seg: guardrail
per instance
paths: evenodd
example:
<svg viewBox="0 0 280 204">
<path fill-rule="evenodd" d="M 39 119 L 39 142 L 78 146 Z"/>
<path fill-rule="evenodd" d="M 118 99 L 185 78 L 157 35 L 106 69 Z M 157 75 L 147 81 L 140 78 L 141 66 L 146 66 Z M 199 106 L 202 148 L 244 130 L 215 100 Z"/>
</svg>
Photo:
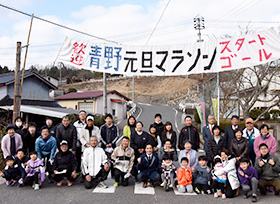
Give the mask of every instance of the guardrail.
<svg viewBox="0 0 280 204">
<path fill-rule="evenodd" d="M 133 115 L 136 111 L 136 106 L 137 106 L 135 102 L 134 105 L 127 113 L 128 113 L 128 117 L 129 116 Z"/>
</svg>

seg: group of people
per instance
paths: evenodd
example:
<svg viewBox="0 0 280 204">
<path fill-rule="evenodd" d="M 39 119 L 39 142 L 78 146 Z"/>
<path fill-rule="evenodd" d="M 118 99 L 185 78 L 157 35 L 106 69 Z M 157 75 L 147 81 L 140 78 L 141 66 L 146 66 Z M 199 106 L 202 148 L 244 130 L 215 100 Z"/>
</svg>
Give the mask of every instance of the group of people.
<svg viewBox="0 0 280 204">
<path fill-rule="evenodd" d="M 114 187 L 129 185 L 129 178 L 135 178 L 136 182 L 143 182 L 142 188 L 153 187 L 157 185 L 166 186 L 168 180 L 168 188 L 176 188 L 180 193 L 191 192 L 209 194 L 213 193 L 215 198 L 231 198 L 238 194 L 238 190 L 242 188 L 245 198 L 249 198 L 249 192 L 252 188 L 252 201 L 257 202 L 257 187 L 264 196 L 268 190 L 273 190 L 276 196 L 280 196 L 280 160 L 275 156 L 276 150 L 276 140 L 269 132 L 269 127 L 264 124 L 260 127 L 260 131 L 255 127 L 251 118 L 247 118 L 245 130 L 238 126 L 239 116 L 233 116 L 231 121 L 232 125 L 226 127 L 223 137 L 220 127 L 216 125 L 214 116 L 207 117 L 209 124 L 203 128 L 203 136 L 205 155 L 197 156 L 201 141 L 198 129 L 192 125 L 192 119 L 189 115 L 185 117 L 185 125 L 180 132 L 178 139 L 170 121 L 163 124 L 161 114 L 156 114 L 154 123 L 150 125 L 149 132 L 143 131 L 143 123 L 136 120 L 134 116 L 129 116 L 127 123 L 123 130 L 123 135 L 119 147 L 116 142 L 120 139 L 118 127 L 113 123 L 113 118 L 111 114 L 105 115 L 105 124 L 99 128 L 94 125 L 94 116 L 87 115 L 85 111 L 80 111 L 78 120 L 72 125 L 68 116 L 63 116 L 61 124 L 54 126 L 50 118 L 46 118 L 46 125 L 38 131 L 35 123 L 29 123 L 28 128 L 23 127 L 21 118 L 17 118 L 14 125 L 7 125 L 7 133 L 1 141 L 1 146 L 6 162 L 5 171 L 0 173 L 7 181 L 7 187 L 18 182 L 18 186 L 27 185 L 32 185 L 35 190 L 39 189 L 47 174 L 49 182 L 57 181 L 57 186 L 63 185 L 63 177 L 68 179 L 67 185 L 71 186 L 78 176 L 81 175 L 85 188 L 90 189 L 96 186 L 107 188 L 105 181 L 110 171 L 112 176 L 115 180 Z M 181 151 L 177 155 L 177 147 Z M 179 161 L 179 165 L 175 165 L 175 161 Z"/>
</svg>

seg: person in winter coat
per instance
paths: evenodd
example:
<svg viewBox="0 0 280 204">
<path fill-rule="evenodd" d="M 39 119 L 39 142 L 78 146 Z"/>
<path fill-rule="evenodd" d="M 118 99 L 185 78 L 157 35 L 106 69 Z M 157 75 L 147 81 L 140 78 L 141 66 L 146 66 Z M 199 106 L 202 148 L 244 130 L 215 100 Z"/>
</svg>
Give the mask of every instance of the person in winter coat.
<svg viewBox="0 0 280 204">
<path fill-rule="evenodd" d="M 250 165 L 250 160 L 247 158 L 243 157 L 239 162 L 240 165 L 238 169 L 238 175 L 244 194 L 244 198 L 248 198 L 249 196 L 248 192 L 249 192 L 252 187 L 252 202 L 256 202 L 257 200 L 257 196 L 258 178 L 258 174 L 255 168 L 251 166 Z"/>
<path fill-rule="evenodd" d="M 207 148 L 208 148 L 207 152 L 208 162 L 214 164 L 214 157 L 220 153 L 218 152 L 227 146 L 226 143 L 225 139 L 221 134 L 221 130 L 219 126 L 214 126 L 212 129 L 214 135 L 209 138 L 208 141 Z"/>
<path fill-rule="evenodd" d="M 152 137 L 154 141 L 154 142 L 156 145 L 153 149 L 155 150 L 153 150 L 156 154 L 158 150 L 162 145 L 161 139 L 159 135 L 157 135 L 157 131 L 156 126 L 157 125 L 151 124 L 149 129 L 149 133 Z"/>
<path fill-rule="evenodd" d="M 134 134 L 136 130 L 136 119 L 135 117 L 131 115 L 132 116 L 129 116 L 127 120 L 127 124 L 124 128 L 123 131 L 123 136 L 128 137 L 130 141 L 130 139 L 132 134 Z"/>
<path fill-rule="evenodd" d="M 58 187 L 62 186 L 64 176 L 65 177 L 66 177 L 68 181 L 68 187 L 72 186 L 72 182 L 76 179 L 77 175 L 76 172 L 77 164 L 75 156 L 68 148 L 68 144 L 66 140 L 63 140 L 60 144 L 60 151 L 55 155 L 53 167 L 53 172 L 54 174 L 52 175 L 57 184 Z"/>
<path fill-rule="evenodd" d="M 208 118 L 208 125 L 204 126 L 203 128 L 203 132 L 204 148 L 205 153 L 206 151 L 206 155 L 208 158 L 208 149 L 207 144 L 208 146 L 208 140 L 214 135 L 213 130 L 214 125 L 215 127 L 215 117 L 213 115 L 209 115 Z M 208 163 L 209 165 L 209 162 Z"/>
<path fill-rule="evenodd" d="M 267 187 L 273 186 L 275 195 L 279 197 L 280 195 L 280 162 L 277 156 L 272 155 L 269 153 L 269 149 L 267 144 L 263 143 L 259 145 L 259 149 L 261 154 L 261 156 L 257 158 L 255 165 L 255 167 L 258 173 L 259 179 L 258 187 L 262 195 L 266 195 L 267 191 Z"/>
<path fill-rule="evenodd" d="M 57 126 L 53 125 L 53 121 L 50 117 L 46 117 L 46 125 L 49 131 L 49 134 L 54 137 L 56 136 L 56 127 Z"/>
<path fill-rule="evenodd" d="M 31 122 L 30 122 L 28 126 L 28 129 L 26 133 L 23 137 L 23 148 L 28 152 L 36 151 L 35 150 L 35 144 L 36 140 L 40 135 L 38 131 L 37 133 L 37 127 L 35 123 Z"/>
<path fill-rule="evenodd" d="M 197 153 L 196 151 L 192 149 L 192 143 L 190 141 L 186 141 L 185 146 L 184 144 L 185 149 L 180 151 L 179 156 L 179 160 L 180 162 L 183 157 L 187 157 L 188 159 L 188 167 L 192 168 L 193 171 L 194 169 L 194 167 L 197 166 L 198 162 L 198 158 Z"/>
<path fill-rule="evenodd" d="M 10 155 L 14 156 L 15 155 L 17 150 L 23 147 L 23 144 L 21 136 L 17 133 L 15 133 L 15 127 L 13 124 L 9 124 L 8 126 L 7 124 L 7 130 L 6 128 L 7 134 L 2 138 L 1 143 L 1 147 L 3 154 L 4 158 L 5 158 Z"/>
<path fill-rule="evenodd" d="M 180 161 L 181 162 L 181 166 L 182 167 L 178 168 L 177 173 L 178 186 L 178 190 L 180 193 L 184 193 L 186 192 L 191 193 L 193 192 L 192 179 L 192 170 L 193 169 L 189 168 L 189 162 L 187 157 L 182 157 Z"/>
<path fill-rule="evenodd" d="M 90 147 L 89 141 L 92 136 L 94 136 L 98 138 L 98 141 L 102 140 L 101 139 L 100 131 L 98 127 L 94 125 L 94 117 L 90 115 L 86 117 L 86 125 L 85 127 L 81 129 L 80 134 L 80 140 L 82 148 L 82 153 L 88 147 Z"/>
<path fill-rule="evenodd" d="M 17 116 L 19 117 L 16 117 L 14 121 L 15 127 L 15 132 L 19 134 L 22 138 L 23 141 L 24 134 L 25 136 L 27 130 L 26 129 L 25 125 L 23 125 L 23 121 L 21 117 Z"/>
<path fill-rule="evenodd" d="M 164 124 L 162 122 L 162 115 L 159 113 L 155 114 L 155 118 L 154 116 L 155 121 L 153 125 L 155 125 L 156 129 L 156 135 L 161 137 L 162 134 L 164 130 Z"/>
<path fill-rule="evenodd" d="M 199 135 L 197 128 L 192 125 L 192 117 L 190 116 L 186 116 L 185 119 L 185 123 L 186 125 L 180 132 L 178 146 L 179 149 L 182 150 L 184 149 L 184 145 L 186 141 L 190 141 L 192 144 L 192 149 L 195 149 L 193 150 L 198 151 L 199 149 L 200 138 Z"/>
<path fill-rule="evenodd" d="M 223 168 L 216 171 L 215 170 L 215 175 L 219 177 L 220 175 L 221 177 L 224 173 L 225 171 L 227 174 L 227 178 L 225 192 L 226 198 L 233 198 L 236 192 L 240 185 L 240 183 L 238 179 L 236 168 L 236 158 L 233 156 L 232 156 L 230 151 L 226 149 L 222 149 L 220 152 L 220 155 L 222 160 Z"/>
<path fill-rule="evenodd" d="M 195 166 L 195 169 L 193 173 L 194 185 L 194 189 L 197 194 L 200 194 L 203 190 L 204 194 L 211 194 L 211 188 L 209 184 L 208 185 L 208 181 L 210 181 L 211 177 L 211 171 L 209 167 L 207 165 L 207 157 L 205 156 L 199 156 L 198 160 L 198 164 L 199 165 Z"/>
<path fill-rule="evenodd" d="M 254 144 L 254 149 L 256 156 L 256 158 L 260 157 L 261 155 L 259 148 L 259 145 L 263 143 L 267 144 L 269 153 L 271 155 L 275 155 L 276 151 L 276 149 L 277 143 L 275 138 L 271 135 L 270 136 L 269 130 L 269 126 L 265 124 L 262 124 L 260 128 L 261 135 L 255 139 Z"/>
<path fill-rule="evenodd" d="M 235 137 L 232 141 L 230 148 L 230 150 L 234 155 L 236 158 L 237 163 L 239 164 L 239 160 L 242 158 L 249 158 L 249 154 L 250 148 L 249 143 L 246 138 L 242 137 L 242 130 L 238 128 L 234 131 L 235 133 Z"/>
<path fill-rule="evenodd" d="M 119 132 L 118 128 L 113 122 L 113 117 L 111 114 L 107 114 L 105 117 L 105 124 L 101 126 L 100 130 L 101 138 L 101 146 L 104 150 L 106 152 L 107 156 L 110 156 L 112 154 L 113 150 L 116 146 L 116 143 L 119 138 Z"/>
<path fill-rule="evenodd" d="M 130 178 L 132 170 L 134 163 L 134 157 L 135 159 L 134 150 L 130 147 L 129 146 L 129 138 L 125 136 L 124 136 L 121 141 L 121 145 L 115 148 L 111 156 L 112 161 L 113 159 L 114 167 L 114 176 L 115 180 L 114 187 L 117 187 L 120 183 L 123 187 L 128 185 L 129 176 Z"/>
<path fill-rule="evenodd" d="M 53 181 L 51 177 L 52 172 L 52 166 L 54 161 L 54 157 L 56 152 L 57 144 L 57 142 L 55 138 L 49 134 L 49 130 L 48 130 L 47 126 L 43 126 L 41 132 L 41 136 L 37 138 L 36 142 L 35 143 L 35 151 L 37 152 L 38 156 L 38 158 L 44 160 L 46 159 L 46 171 L 48 172 L 49 176 L 49 180 L 52 184 Z"/>
<path fill-rule="evenodd" d="M 32 151 L 31 153 L 30 151 L 30 158 L 31 158 L 27 163 L 25 170 L 27 174 L 27 175 L 23 181 L 24 185 L 28 185 L 32 186 L 33 184 L 33 182 L 35 182 L 34 186 L 34 190 L 39 190 L 39 188 L 42 184 L 44 180 L 45 176 L 45 169 L 43 161 L 39 159 L 36 151 Z"/>
<path fill-rule="evenodd" d="M 226 141 L 226 149 L 230 149 L 231 142 L 234 138 L 235 137 L 234 130 L 238 128 L 240 129 L 244 129 L 242 127 L 238 125 L 239 121 L 239 116 L 235 115 L 233 115 L 231 119 L 231 121 L 232 125 L 230 125 L 225 128 L 225 132 L 224 136 Z"/>
<path fill-rule="evenodd" d="M 68 116 L 64 116 L 62 119 L 62 123 L 56 127 L 56 134 L 57 146 L 64 140 L 66 140 L 68 144 L 69 150 L 76 154 L 77 142 L 77 134 L 76 127 L 70 123 L 70 120 Z"/>
<path fill-rule="evenodd" d="M 90 147 L 86 148 L 84 151 L 82 161 L 82 171 L 85 178 L 84 184 L 86 189 L 91 189 L 91 188 L 96 186 L 97 185 L 102 188 L 106 188 L 108 187 L 104 182 L 107 178 L 110 168 L 109 161 L 108 163 L 107 156 L 102 148 L 98 147 L 97 148 L 98 142 L 98 141 L 97 137 L 93 136 L 92 138 L 91 136 L 89 143 L 90 143 Z"/>
<path fill-rule="evenodd" d="M 161 136 L 161 140 L 162 144 L 168 139 L 172 140 L 171 141 L 171 144 L 173 149 L 176 149 L 177 139 L 176 131 L 173 130 L 173 128 L 172 123 L 168 121 L 164 125 L 164 130 Z"/>
<path fill-rule="evenodd" d="M 164 144 L 163 147 L 160 148 L 158 152 L 158 156 L 161 163 L 162 162 L 164 155 L 168 155 L 170 156 L 172 161 L 178 161 L 177 150 L 172 147 L 172 143 L 170 139 L 166 139 Z"/>
<path fill-rule="evenodd" d="M 137 168 L 140 171 L 137 176 L 138 181 L 144 182 L 142 187 L 145 188 L 148 186 L 148 182 L 150 183 L 150 187 L 154 187 L 156 182 L 159 182 L 160 178 L 160 174 L 158 173 L 161 168 L 161 163 L 160 165 L 159 160 L 157 154 L 153 153 L 153 148 L 152 144 L 147 144 L 145 148 L 145 153 L 140 156 L 137 160 L 138 161 Z"/>
<path fill-rule="evenodd" d="M 26 164 L 27 166 L 27 161 L 30 159 L 26 156 L 25 155 L 25 150 L 23 149 L 18 149 L 16 155 L 15 159 L 15 163 L 16 163 L 22 166 L 22 168 L 25 168 Z"/>
</svg>

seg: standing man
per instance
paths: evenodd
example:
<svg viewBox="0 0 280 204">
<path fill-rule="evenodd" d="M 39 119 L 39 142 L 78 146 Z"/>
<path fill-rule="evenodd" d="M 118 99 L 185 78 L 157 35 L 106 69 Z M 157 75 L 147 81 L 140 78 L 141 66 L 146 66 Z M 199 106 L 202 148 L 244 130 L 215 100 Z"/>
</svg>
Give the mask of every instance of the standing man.
<svg viewBox="0 0 280 204">
<path fill-rule="evenodd" d="M 253 164 L 253 165 L 255 164 L 255 160 L 256 156 L 254 150 L 254 142 L 256 137 L 260 136 L 260 133 L 258 129 L 254 127 L 253 119 L 251 118 L 247 118 L 245 123 L 246 127 L 243 131 L 243 137 L 245 137 L 248 141 L 250 146 L 250 150 L 249 157 Z"/>
<path fill-rule="evenodd" d="M 235 115 L 233 115 L 231 119 L 231 121 L 232 125 L 230 125 L 225 128 L 225 132 L 224 137 L 226 141 L 227 149 L 230 149 L 231 142 L 235 137 L 234 130 L 238 128 L 242 130 L 244 129 L 242 127 L 238 125 L 239 121 L 239 116 Z"/>
<path fill-rule="evenodd" d="M 208 147 L 207 149 L 208 139 L 215 134 L 213 134 L 213 129 L 215 122 L 215 117 L 213 115 L 209 115 L 208 118 L 208 125 L 203 127 L 203 132 L 204 146 L 204 150 L 206 154 L 207 157 Z"/>
<path fill-rule="evenodd" d="M 68 116 L 64 116 L 62 119 L 62 124 L 58 125 L 56 129 L 56 135 L 57 145 L 59 146 L 60 143 L 64 140 L 66 140 L 68 144 L 69 150 L 76 154 L 77 144 L 77 133 L 76 129 L 74 125 L 70 124 L 70 120 Z"/>
<path fill-rule="evenodd" d="M 36 140 L 40 135 L 37 130 L 37 127 L 35 123 L 31 122 L 30 122 L 28 126 L 28 130 L 26 134 L 24 135 L 23 142 L 23 146 L 26 152 L 28 151 L 30 153 L 33 151 L 35 151 L 35 144 Z"/>
<path fill-rule="evenodd" d="M 184 144 L 188 141 L 191 142 L 192 146 L 192 150 L 193 149 L 196 151 L 200 150 L 199 149 L 199 144 L 200 140 L 199 135 L 197 128 L 192 125 L 192 117 L 190 116 L 186 116 L 185 118 L 185 122 L 186 126 L 180 131 L 179 140 L 178 148 L 181 150 L 185 149 L 184 148 Z"/>
<path fill-rule="evenodd" d="M 80 169 L 81 163 L 82 149 L 81 145 L 80 136 L 81 130 L 86 127 L 86 111 L 82 110 L 79 113 L 79 119 L 76 121 L 75 121 L 73 125 L 76 127 L 77 135 L 77 147 L 76 151 L 77 167 L 77 171 L 78 173 L 82 170 Z"/>
<path fill-rule="evenodd" d="M 51 136 L 55 137 L 56 131 L 56 127 L 57 126 L 53 125 L 53 120 L 49 117 L 47 117 L 46 120 L 46 125 L 48 129 Z"/>
<path fill-rule="evenodd" d="M 156 137 L 159 136 L 160 138 L 161 139 L 163 131 L 164 131 L 164 124 L 162 122 L 162 115 L 160 113 L 156 113 L 158 114 L 155 114 L 155 120 L 154 124 L 156 128 Z"/>
</svg>

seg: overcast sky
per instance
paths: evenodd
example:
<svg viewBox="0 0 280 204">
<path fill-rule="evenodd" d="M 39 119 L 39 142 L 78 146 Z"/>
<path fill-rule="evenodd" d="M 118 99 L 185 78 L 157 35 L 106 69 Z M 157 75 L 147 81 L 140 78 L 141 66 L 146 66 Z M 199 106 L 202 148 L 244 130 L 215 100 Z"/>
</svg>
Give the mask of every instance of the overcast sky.
<svg viewBox="0 0 280 204">
<path fill-rule="evenodd" d="M 45 19 L 103 38 L 116 41 L 122 44 L 128 44 L 145 45 L 150 35 L 168 2 L 168 0 L 159 1 L 155 0 L 85 0 L 81 1 L 65 0 L 0 0 L 0 4 L 2 4 Z M 193 1 L 187 0 L 170 0 L 167 8 L 157 28 L 148 43 L 149 45 L 158 44 L 180 44 L 196 42 L 198 38 L 197 32 L 193 27 L 193 18 L 199 15 L 203 16 L 205 20 L 205 30 L 202 30 L 202 38 L 206 41 L 228 35 L 232 36 L 240 34 L 240 26 L 243 30 L 249 25 L 250 30 L 260 30 L 274 27 L 279 34 L 280 23 L 280 5 L 279 1 L 273 0 L 200 0 Z M 66 36 L 73 38 L 84 40 L 89 40 L 95 42 L 104 42 L 95 38 L 69 31 L 53 25 L 34 19 L 31 35 L 27 64 L 27 69 L 32 65 L 38 65 L 45 66 L 53 63 Z M 0 66 L 7 66 L 12 69 L 15 67 L 15 60 L 16 42 L 21 41 L 23 45 L 26 44 L 30 21 L 30 17 L 15 12 L 2 7 L 0 7 Z"/>
</svg>

